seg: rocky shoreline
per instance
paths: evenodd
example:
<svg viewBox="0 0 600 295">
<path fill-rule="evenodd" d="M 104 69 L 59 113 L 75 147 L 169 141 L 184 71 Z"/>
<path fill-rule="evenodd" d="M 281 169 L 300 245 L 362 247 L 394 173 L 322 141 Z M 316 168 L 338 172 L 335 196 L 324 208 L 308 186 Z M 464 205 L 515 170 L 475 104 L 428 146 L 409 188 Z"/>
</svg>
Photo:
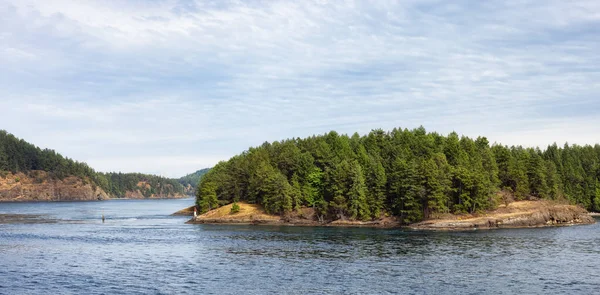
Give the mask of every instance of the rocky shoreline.
<svg viewBox="0 0 600 295">
<path fill-rule="evenodd" d="M 538 227 L 561 226 L 584 224 L 594 224 L 595 220 L 585 209 L 571 205 L 557 204 L 546 201 L 523 201 L 519 202 L 515 202 L 480 216 L 463 216 L 452 219 L 429 220 L 410 225 L 410 228 L 418 230 L 459 230 L 482 229 L 511 228 L 527 228 Z"/>
<path fill-rule="evenodd" d="M 191 219 L 186 223 L 195 224 L 217 224 L 250 225 L 306 226 L 364 227 L 381 228 L 407 228 L 415 230 L 434 230 L 441 231 L 464 230 L 509 228 L 529 228 L 555 226 L 563 226 L 595 223 L 595 219 L 585 210 L 576 206 L 553 203 L 548 201 L 522 201 L 512 203 L 507 206 L 503 205 L 497 209 L 480 215 L 452 215 L 446 218 L 432 219 L 409 225 L 402 225 L 396 218 L 387 218 L 371 221 L 338 220 L 325 222 L 316 221 L 310 214 L 301 214 L 301 216 L 289 216 L 283 217 L 265 214 L 263 210 L 255 205 L 243 204 L 240 213 L 230 214 L 231 204 L 208 212 Z M 193 206 L 185 209 L 193 215 Z"/>
</svg>

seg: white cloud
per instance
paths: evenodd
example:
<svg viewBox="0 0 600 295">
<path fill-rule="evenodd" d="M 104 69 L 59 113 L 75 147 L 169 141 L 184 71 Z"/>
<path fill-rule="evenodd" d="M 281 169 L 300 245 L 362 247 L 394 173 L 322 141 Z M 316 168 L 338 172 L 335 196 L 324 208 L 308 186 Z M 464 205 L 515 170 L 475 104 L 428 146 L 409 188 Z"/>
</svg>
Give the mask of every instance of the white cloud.
<svg viewBox="0 0 600 295">
<path fill-rule="evenodd" d="M 446 133 L 453 130 L 473 136 L 482 135 L 507 144 L 543 145 L 554 142 L 598 143 L 597 131 L 598 96 L 600 92 L 600 40 L 597 36 L 600 8 L 597 1 L 549 1 L 545 2 L 491 1 L 467 4 L 441 1 L 251 1 L 220 1 L 215 3 L 196 1 L 21 1 L 0 2 L 0 80 L 1 127 L 38 144 L 90 163 L 100 155 L 111 157 L 101 161 L 122 169 L 133 166 L 144 172 L 156 171 L 149 166 L 138 166 L 134 163 L 156 157 L 169 159 L 180 154 L 193 158 L 216 154 L 224 158 L 264 141 L 322 133 L 332 129 L 342 132 L 368 132 L 371 128 L 416 127 L 423 124 L 428 130 Z M 189 168 L 172 164 L 161 173 L 182 175 Z M 202 163 L 214 164 L 218 158 L 210 156 Z"/>
</svg>

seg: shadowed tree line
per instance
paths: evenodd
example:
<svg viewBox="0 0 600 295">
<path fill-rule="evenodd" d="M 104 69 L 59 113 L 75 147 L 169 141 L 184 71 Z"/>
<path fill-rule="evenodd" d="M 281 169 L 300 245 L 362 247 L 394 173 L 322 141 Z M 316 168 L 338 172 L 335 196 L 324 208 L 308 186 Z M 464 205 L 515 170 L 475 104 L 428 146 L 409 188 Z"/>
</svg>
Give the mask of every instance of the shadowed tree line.
<svg viewBox="0 0 600 295">
<path fill-rule="evenodd" d="M 176 180 L 153 175 L 149 175 L 138 173 L 103 173 L 95 171 L 85 163 L 72 160 L 61 155 L 50 149 L 41 149 L 3 130 L 0 130 L 0 171 L 10 171 L 14 173 L 20 172 L 27 173 L 36 170 L 40 170 L 48 172 L 51 178 L 58 179 L 63 179 L 69 176 L 74 176 L 91 181 L 92 184 L 101 187 L 105 192 L 114 197 L 124 197 L 126 191 L 133 191 L 139 189 L 143 195 L 147 197 L 151 195 L 160 193 L 169 194 L 183 193 L 183 186 Z M 150 185 L 141 189 L 136 185 L 140 182 L 145 182 Z"/>
<path fill-rule="evenodd" d="M 552 145 L 543 150 L 518 146 L 491 145 L 485 137 L 473 139 L 452 133 L 447 136 L 430 133 L 422 127 L 413 130 L 393 129 L 390 133 L 375 129 L 367 135 L 340 135 L 333 131 L 324 135 L 278 141 L 251 148 L 225 162 L 220 162 L 201 179 L 197 193 L 197 203 L 203 212 L 234 201 L 262 204 L 268 213 L 286 214 L 303 207 L 315 208 L 318 218 L 368 220 L 379 218 L 385 214 L 397 216 L 405 223 L 417 222 L 437 213 L 464 213 L 495 208 L 500 203 L 498 192 L 504 190 L 517 199 L 535 198 L 564 199 L 594 211 L 600 210 L 600 146 Z"/>
</svg>

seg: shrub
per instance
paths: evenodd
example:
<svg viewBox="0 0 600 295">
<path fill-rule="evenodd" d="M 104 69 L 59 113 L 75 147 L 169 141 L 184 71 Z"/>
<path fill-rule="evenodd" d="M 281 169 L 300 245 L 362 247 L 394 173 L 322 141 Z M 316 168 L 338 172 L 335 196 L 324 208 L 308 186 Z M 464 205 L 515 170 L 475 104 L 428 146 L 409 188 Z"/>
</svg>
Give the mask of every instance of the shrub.
<svg viewBox="0 0 600 295">
<path fill-rule="evenodd" d="M 238 202 L 234 202 L 231 208 L 230 214 L 234 214 L 239 212 L 240 210 L 240 206 L 236 203 Z"/>
</svg>

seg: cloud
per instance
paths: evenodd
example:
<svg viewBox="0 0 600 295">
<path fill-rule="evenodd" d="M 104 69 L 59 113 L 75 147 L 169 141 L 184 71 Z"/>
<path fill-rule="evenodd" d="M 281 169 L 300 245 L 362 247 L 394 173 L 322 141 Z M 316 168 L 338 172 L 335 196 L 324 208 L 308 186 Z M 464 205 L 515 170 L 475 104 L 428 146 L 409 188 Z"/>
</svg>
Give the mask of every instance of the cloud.
<svg viewBox="0 0 600 295">
<path fill-rule="evenodd" d="M 179 155 L 225 159 L 261 142 L 334 131 L 365 133 L 374 128 L 413 127 L 424 125 L 428 130 L 446 133 L 454 130 L 471 136 L 486 135 L 492 140 L 508 144 L 543 145 L 554 142 L 600 143 L 597 114 L 600 90 L 599 51 L 600 4 L 596 1 L 548 1 L 543 4 L 525 1 L 335 1 L 141 1 L 21 1 L 0 1 L 0 91 L 1 127 L 41 146 L 50 147 L 76 159 L 91 162 L 103 155 L 104 169 L 125 171 L 137 166 L 145 172 L 156 170 L 135 165 L 137 160 L 174 157 Z M 185 175 L 184 166 L 170 165 L 161 172 L 167 175 Z"/>
</svg>

